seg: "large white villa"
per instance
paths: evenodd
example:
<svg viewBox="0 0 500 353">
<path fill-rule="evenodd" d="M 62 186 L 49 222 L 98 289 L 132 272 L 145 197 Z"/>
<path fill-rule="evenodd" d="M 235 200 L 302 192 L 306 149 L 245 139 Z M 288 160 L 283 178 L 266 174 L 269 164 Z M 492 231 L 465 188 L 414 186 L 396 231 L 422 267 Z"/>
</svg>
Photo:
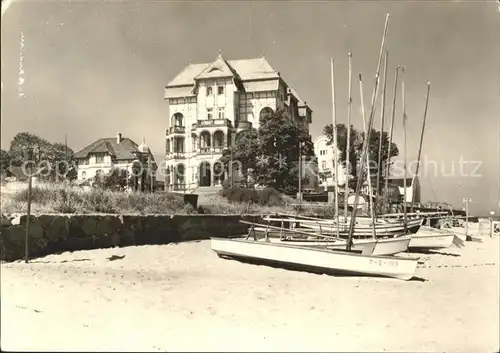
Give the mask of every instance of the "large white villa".
<svg viewBox="0 0 500 353">
<path fill-rule="evenodd" d="M 222 155 L 224 149 L 234 144 L 237 133 L 246 129 L 259 128 L 259 117 L 282 108 L 287 115 L 308 128 L 312 120 L 312 110 L 283 79 L 278 71 L 272 68 L 264 57 L 254 59 L 234 60 L 225 60 L 220 53 L 213 63 L 195 64 L 188 65 L 165 86 L 165 98 L 168 103 L 169 127 L 166 131 L 166 167 L 165 188 L 169 190 L 192 190 L 196 188 L 221 185 L 227 174 L 216 163 Z"/>
</svg>

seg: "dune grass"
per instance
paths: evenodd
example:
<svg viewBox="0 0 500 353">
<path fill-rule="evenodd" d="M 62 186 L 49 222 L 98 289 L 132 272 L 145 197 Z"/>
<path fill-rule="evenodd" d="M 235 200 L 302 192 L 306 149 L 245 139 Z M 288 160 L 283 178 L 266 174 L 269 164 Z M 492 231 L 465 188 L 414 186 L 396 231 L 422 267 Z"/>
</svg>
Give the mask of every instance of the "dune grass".
<svg viewBox="0 0 500 353">
<path fill-rule="evenodd" d="M 95 188 L 86 190 L 75 185 L 59 183 L 38 183 L 32 187 L 32 212 L 36 214 L 68 213 L 77 214 L 93 214 L 97 213 L 138 215 L 149 214 L 266 214 L 286 213 L 315 216 L 326 218 L 333 218 L 334 210 L 333 205 L 321 205 L 309 203 L 303 203 L 297 206 L 297 200 L 281 194 L 281 202 L 274 202 L 272 206 L 251 202 L 244 202 L 230 201 L 219 193 L 209 194 L 200 194 L 198 200 L 198 210 L 183 203 L 183 194 L 163 192 L 153 193 L 127 192 L 112 191 Z M 2 186 L 1 209 L 3 214 L 25 213 L 27 209 L 28 190 L 25 184 L 23 188 L 18 186 L 12 191 Z"/>
<path fill-rule="evenodd" d="M 182 195 L 171 193 L 131 193 L 112 191 L 95 188 L 96 189 L 85 190 L 76 186 L 60 184 L 41 183 L 32 187 L 32 210 L 36 213 L 76 213 L 80 214 L 97 213 L 126 214 L 153 214 L 186 213 Z M 24 188 L 7 195 L 2 194 L 2 213 L 17 213 L 26 211 L 28 196 L 28 189 Z"/>
</svg>

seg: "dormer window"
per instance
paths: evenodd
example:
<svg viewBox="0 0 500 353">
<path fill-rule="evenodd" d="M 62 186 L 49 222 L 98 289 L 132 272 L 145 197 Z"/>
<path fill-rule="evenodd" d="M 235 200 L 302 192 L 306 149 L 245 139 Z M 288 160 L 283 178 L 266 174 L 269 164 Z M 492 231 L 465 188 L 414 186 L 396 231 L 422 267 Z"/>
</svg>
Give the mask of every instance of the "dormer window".
<svg viewBox="0 0 500 353">
<path fill-rule="evenodd" d="M 211 96 L 213 94 L 212 89 L 213 88 L 209 86 L 208 88 L 207 86 L 207 90 L 206 92 L 207 96 Z"/>
<path fill-rule="evenodd" d="M 104 159 L 105 155 L 100 153 L 98 154 L 96 154 L 95 157 L 96 162 L 94 163 L 99 164 L 100 164 L 104 163 Z"/>
<path fill-rule="evenodd" d="M 223 95 L 224 93 L 224 86 L 218 86 L 218 95 Z"/>
</svg>

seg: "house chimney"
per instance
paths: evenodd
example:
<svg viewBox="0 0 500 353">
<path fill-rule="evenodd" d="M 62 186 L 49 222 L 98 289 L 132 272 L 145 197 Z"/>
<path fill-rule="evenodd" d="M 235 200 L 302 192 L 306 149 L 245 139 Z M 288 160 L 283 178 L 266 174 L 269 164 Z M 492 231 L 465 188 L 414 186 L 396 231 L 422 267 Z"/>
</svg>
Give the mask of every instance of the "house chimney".
<svg viewBox="0 0 500 353">
<path fill-rule="evenodd" d="M 117 136 L 117 144 L 119 144 L 122 140 L 122 135 L 121 133 L 117 133 L 116 138 Z"/>
</svg>

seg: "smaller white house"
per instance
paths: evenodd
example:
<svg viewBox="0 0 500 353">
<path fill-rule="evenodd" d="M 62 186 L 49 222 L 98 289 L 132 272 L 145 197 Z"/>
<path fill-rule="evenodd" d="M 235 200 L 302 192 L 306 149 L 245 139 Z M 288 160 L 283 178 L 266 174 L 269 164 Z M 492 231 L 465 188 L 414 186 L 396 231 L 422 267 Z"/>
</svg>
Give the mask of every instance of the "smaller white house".
<svg viewBox="0 0 500 353">
<path fill-rule="evenodd" d="M 78 171 L 77 179 L 82 180 L 93 179 L 97 174 L 106 175 L 114 168 L 125 169 L 131 173 L 134 162 L 140 161 L 141 156 L 146 162 L 149 157 L 153 169 L 156 169 L 156 164 L 153 156 L 149 148 L 145 143 L 138 145 L 132 140 L 128 138 L 123 138 L 121 133 L 118 133 L 116 138 L 102 138 L 94 142 L 88 146 L 74 154 L 74 158 L 78 165 L 77 171 Z"/>
<path fill-rule="evenodd" d="M 319 185 L 325 187 L 334 186 L 334 155 L 333 146 L 328 144 L 328 137 L 324 135 L 321 135 L 314 140 L 314 152 L 317 158 Z M 345 168 L 337 162 L 337 182 L 339 186 L 345 184 L 346 178 Z M 339 152 L 337 149 L 337 156 Z"/>
</svg>

